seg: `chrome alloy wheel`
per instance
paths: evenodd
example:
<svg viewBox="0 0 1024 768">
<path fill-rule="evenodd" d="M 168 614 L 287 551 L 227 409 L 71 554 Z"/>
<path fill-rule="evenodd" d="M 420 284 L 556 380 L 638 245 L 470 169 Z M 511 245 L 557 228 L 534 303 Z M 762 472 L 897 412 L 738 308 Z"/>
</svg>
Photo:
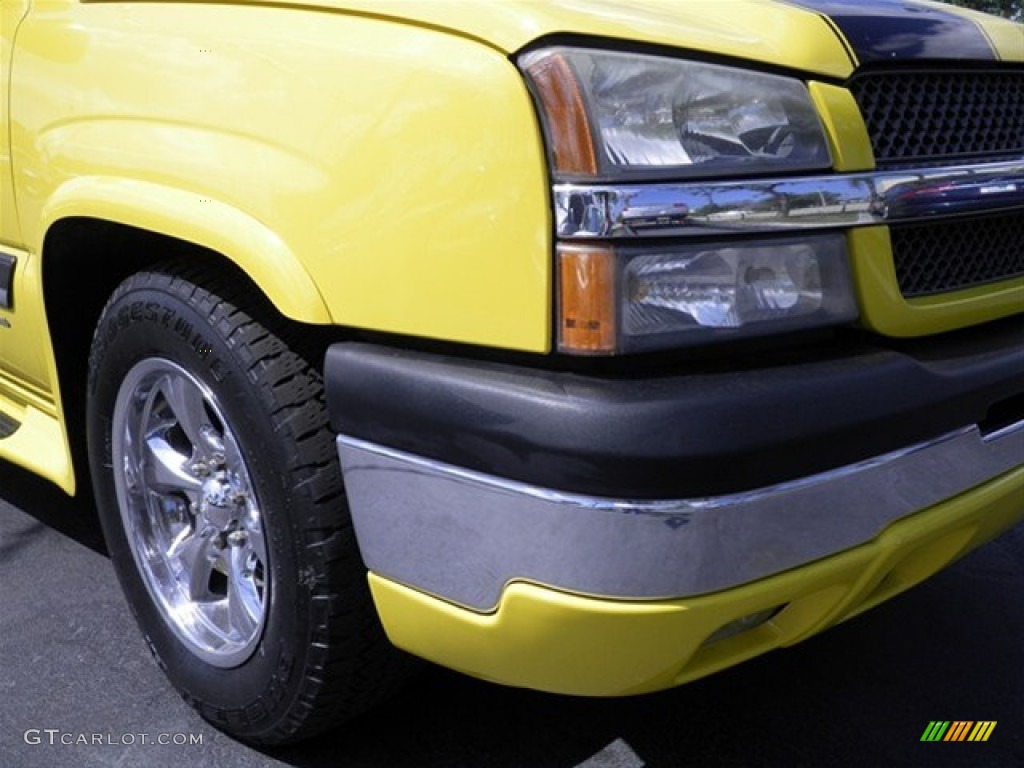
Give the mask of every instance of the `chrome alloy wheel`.
<svg viewBox="0 0 1024 768">
<path fill-rule="evenodd" d="M 259 503 L 237 439 L 211 390 L 179 365 L 163 358 L 147 358 L 130 369 L 118 391 L 112 419 L 112 461 L 116 492 L 127 541 L 148 590 L 168 626 L 192 652 L 211 665 L 230 669 L 249 659 L 260 639 L 269 605 L 269 564 Z"/>
</svg>

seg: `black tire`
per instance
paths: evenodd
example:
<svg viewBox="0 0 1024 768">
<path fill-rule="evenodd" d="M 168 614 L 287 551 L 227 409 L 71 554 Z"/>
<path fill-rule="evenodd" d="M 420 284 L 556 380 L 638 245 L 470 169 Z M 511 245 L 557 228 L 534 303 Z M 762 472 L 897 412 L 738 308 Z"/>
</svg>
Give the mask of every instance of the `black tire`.
<svg viewBox="0 0 1024 768">
<path fill-rule="evenodd" d="M 153 655 L 184 698 L 215 726 L 247 742 L 269 744 L 301 740 L 354 716 L 391 692 L 407 664 L 387 642 L 373 607 L 345 501 L 334 440 L 327 423 L 318 349 L 306 351 L 292 326 L 278 319 L 259 294 L 219 270 L 183 264 L 168 264 L 130 277 L 117 288 L 103 311 L 94 337 L 89 364 L 87 418 L 90 465 L 100 519 L 119 580 Z M 160 471 L 187 456 L 180 493 Z M 161 601 L 181 601 L 194 618 L 177 624 Z M 140 543 L 170 544 L 162 555 L 148 556 Z M 195 431 L 197 413 L 206 414 L 200 432 Z M 199 490 L 193 488 L 193 475 L 202 468 Z M 188 390 L 188 399 L 163 394 Z M 203 397 L 201 410 L 194 406 L 196 393 Z M 215 449 L 228 444 L 226 459 Z"/>
</svg>

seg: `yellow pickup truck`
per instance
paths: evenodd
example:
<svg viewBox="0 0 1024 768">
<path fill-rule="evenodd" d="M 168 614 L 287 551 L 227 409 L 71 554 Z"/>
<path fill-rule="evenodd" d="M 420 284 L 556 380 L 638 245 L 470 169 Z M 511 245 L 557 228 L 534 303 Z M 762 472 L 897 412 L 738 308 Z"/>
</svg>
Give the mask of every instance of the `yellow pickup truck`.
<svg viewBox="0 0 1024 768">
<path fill-rule="evenodd" d="M 0 0 L 0 455 L 73 493 L 93 492 L 113 563 L 149 647 L 174 684 L 205 718 L 241 739 L 264 744 L 304 738 L 361 711 L 392 689 L 412 654 L 504 684 L 583 695 L 629 695 L 673 686 L 802 639 L 902 592 L 1024 517 L 1024 27 L 950 6 L 912 0 L 449 1 L 293 0 L 189 3 L 121 0 Z"/>
</svg>

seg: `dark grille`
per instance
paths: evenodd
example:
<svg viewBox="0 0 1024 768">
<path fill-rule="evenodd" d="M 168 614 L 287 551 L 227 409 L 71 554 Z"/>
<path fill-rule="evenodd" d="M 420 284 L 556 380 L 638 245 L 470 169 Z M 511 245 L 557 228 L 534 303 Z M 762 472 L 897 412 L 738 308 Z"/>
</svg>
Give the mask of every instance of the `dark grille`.
<svg viewBox="0 0 1024 768">
<path fill-rule="evenodd" d="M 855 76 L 848 84 L 860 108 L 866 122 L 877 162 L 881 165 L 991 157 L 1024 153 L 1024 71 L 928 71 L 867 73 Z"/>
<path fill-rule="evenodd" d="M 1024 211 L 1009 214 L 966 220 L 951 220 L 922 224 L 899 225 L 891 228 L 892 244 L 898 282 L 903 296 L 912 297 L 945 292 L 1024 275 Z"/>
</svg>

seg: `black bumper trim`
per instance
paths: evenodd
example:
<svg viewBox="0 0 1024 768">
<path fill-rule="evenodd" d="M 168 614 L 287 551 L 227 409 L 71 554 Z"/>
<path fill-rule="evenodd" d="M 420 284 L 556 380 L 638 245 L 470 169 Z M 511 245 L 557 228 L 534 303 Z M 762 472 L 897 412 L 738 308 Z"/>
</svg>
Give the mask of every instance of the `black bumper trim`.
<svg viewBox="0 0 1024 768">
<path fill-rule="evenodd" d="M 480 472 L 558 490 L 619 498 L 687 498 L 742 492 L 800 478 L 864 460 L 985 420 L 991 408 L 1024 392 L 1024 318 L 1020 317 L 965 332 L 884 347 L 861 342 L 846 343 L 829 358 L 753 370 L 684 373 L 638 378 L 584 375 L 475 361 L 359 343 L 332 344 L 326 356 L 327 397 L 333 428 L 339 433 Z"/>
<path fill-rule="evenodd" d="M 13 256 L 0 253 L 0 308 L 7 309 L 12 309 L 14 299 L 13 292 L 13 283 L 16 260 Z"/>
</svg>

